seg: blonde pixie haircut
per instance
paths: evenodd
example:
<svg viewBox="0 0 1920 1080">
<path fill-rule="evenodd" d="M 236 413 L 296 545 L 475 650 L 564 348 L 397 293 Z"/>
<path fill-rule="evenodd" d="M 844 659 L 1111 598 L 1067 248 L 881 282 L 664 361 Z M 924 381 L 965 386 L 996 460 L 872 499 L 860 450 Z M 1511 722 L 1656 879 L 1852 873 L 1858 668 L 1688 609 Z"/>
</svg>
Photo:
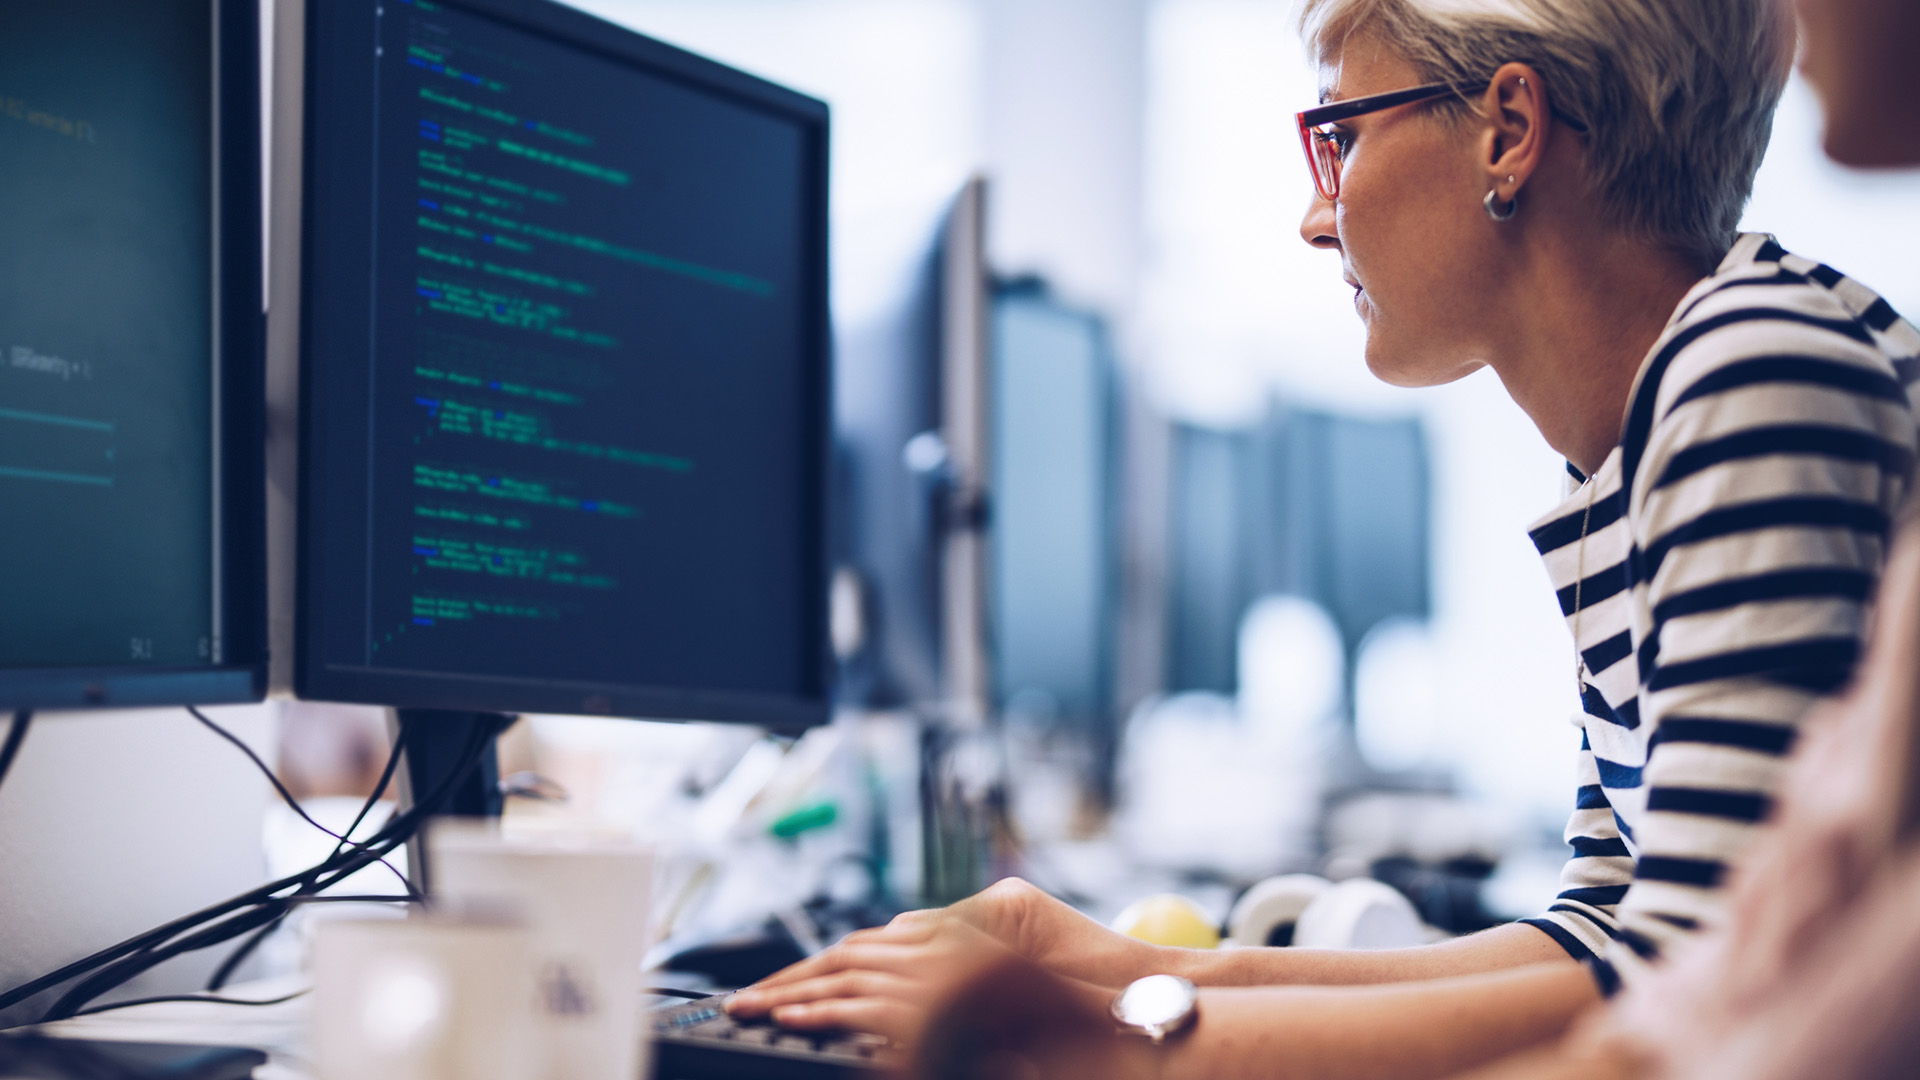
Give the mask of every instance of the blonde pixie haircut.
<svg viewBox="0 0 1920 1080">
<path fill-rule="evenodd" d="M 1425 82 L 1484 83 L 1506 62 L 1527 62 L 1540 73 L 1553 106 L 1590 126 L 1583 141 L 1590 178 L 1610 222 L 1672 246 L 1710 271 L 1731 244 L 1771 132 L 1772 118 L 1792 62 L 1793 30 L 1790 17 L 1777 0 L 1304 0 L 1299 25 L 1311 56 L 1332 58 L 1350 35 L 1363 30 L 1412 64 Z"/>
</svg>

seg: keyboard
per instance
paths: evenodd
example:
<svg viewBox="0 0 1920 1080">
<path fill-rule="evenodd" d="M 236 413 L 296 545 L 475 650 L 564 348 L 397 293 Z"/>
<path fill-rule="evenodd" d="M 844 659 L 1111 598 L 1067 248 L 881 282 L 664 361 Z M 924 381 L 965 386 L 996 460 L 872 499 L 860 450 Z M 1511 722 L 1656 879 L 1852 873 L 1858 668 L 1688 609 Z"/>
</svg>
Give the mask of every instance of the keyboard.
<svg viewBox="0 0 1920 1080">
<path fill-rule="evenodd" d="M 724 1010 L 725 994 L 658 1008 L 651 1015 L 655 1039 L 655 1080 L 865 1080 L 884 1074 L 890 1062 L 887 1039 L 863 1033 L 812 1033 L 787 1030 L 767 1020 L 748 1021 L 734 1018 Z"/>
</svg>

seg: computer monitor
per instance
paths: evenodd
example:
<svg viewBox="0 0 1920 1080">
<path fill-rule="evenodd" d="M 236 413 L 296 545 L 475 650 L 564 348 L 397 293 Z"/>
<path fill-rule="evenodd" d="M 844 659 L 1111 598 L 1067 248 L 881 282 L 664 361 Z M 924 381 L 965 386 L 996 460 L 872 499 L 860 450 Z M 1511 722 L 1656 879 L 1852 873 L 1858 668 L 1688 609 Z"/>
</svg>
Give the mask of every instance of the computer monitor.
<svg viewBox="0 0 1920 1080">
<path fill-rule="evenodd" d="M 1263 515 L 1247 506 L 1256 442 L 1252 433 L 1182 423 L 1175 426 L 1170 448 L 1169 527 L 1165 637 L 1166 689 L 1171 692 L 1199 691 L 1228 694 L 1237 692 L 1237 645 L 1241 620 L 1258 594 L 1248 534 Z"/>
<path fill-rule="evenodd" d="M 1277 405 L 1256 428 L 1220 431 L 1186 424 L 1176 429 L 1174 442 L 1167 640 L 1169 690 L 1237 691 L 1236 657 L 1240 624 L 1251 604 L 1261 596 L 1283 594 L 1311 598 L 1326 610 L 1339 632 L 1350 662 L 1368 632 L 1391 616 L 1426 617 L 1431 613 L 1432 513 L 1427 439 L 1419 419 L 1376 419 Z"/>
<path fill-rule="evenodd" d="M 1039 281 L 1011 282 L 996 293 L 993 315 L 993 386 L 994 504 L 990 534 L 990 605 L 997 705 L 1003 710 L 1043 714 L 1034 718 L 1104 739 L 1112 731 L 1121 584 L 1119 506 L 1118 378 L 1109 332 L 1103 318 L 1055 299 Z"/>
<path fill-rule="evenodd" d="M 264 520 L 260 441 L 263 308 L 257 0 L 62 0 L 0 5 L 0 291 L 0 632 L 0 707 L 19 709 L 230 703 L 260 698 L 265 675 Z"/>
<path fill-rule="evenodd" d="M 298 462 L 280 465 L 299 493 L 285 534 L 297 538 L 291 678 L 299 697 L 420 709 L 537 712 L 748 722 L 786 731 L 825 721 L 829 712 L 826 497 L 830 394 L 826 274 L 828 113 L 824 104 L 546 0 L 337 0 L 304 5 L 302 44 L 279 55 L 304 66 L 302 104 L 276 109 L 286 126 L 303 122 L 298 162 L 282 157 L 283 197 L 300 202 L 298 269 L 298 330 L 276 331 L 276 348 L 298 345 L 298 381 L 276 385 L 299 424 Z"/>
<path fill-rule="evenodd" d="M 1246 502 L 1262 514 L 1247 534 L 1257 569 L 1254 585 L 1260 594 L 1284 593 L 1309 597 L 1325 608 L 1340 632 L 1350 669 L 1368 632 L 1393 617 L 1427 618 L 1431 612 L 1432 506 L 1428 445 L 1424 424 L 1416 418 L 1366 418 L 1301 408 L 1274 410 L 1261 434 L 1262 447 L 1253 479 L 1257 489 Z"/>
<path fill-rule="evenodd" d="M 897 303 L 859 327 L 845 328 L 836 341 L 834 559 L 853 629 L 843 635 L 838 699 L 851 707 L 938 713 L 956 698 L 971 701 L 970 712 L 983 710 L 985 589 L 980 542 L 986 486 L 985 455 L 989 405 L 986 320 L 989 286 L 983 239 L 987 184 L 980 178 L 967 183 L 940 215 L 912 279 Z"/>
</svg>

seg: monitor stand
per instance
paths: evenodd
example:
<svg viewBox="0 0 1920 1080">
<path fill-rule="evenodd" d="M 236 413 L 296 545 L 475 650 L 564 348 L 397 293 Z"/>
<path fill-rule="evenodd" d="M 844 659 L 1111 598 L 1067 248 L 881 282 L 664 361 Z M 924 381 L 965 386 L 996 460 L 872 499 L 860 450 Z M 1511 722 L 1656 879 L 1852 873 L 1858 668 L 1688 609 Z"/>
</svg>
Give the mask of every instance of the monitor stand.
<svg viewBox="0 0 1920 1080">
<path fill-rule="evenodd" d="M 487 739 L 487 746 L 476 762 L 457 781 L 436 815 L 476 818 L 500 818 L 504 803 L 497 758 L 492 740 L 512 724 L 515 718 L 497 713 L 402 708 L 391 711 L 390 722 L 396 733 L 405 735 L 405 767 L 400 774 L 400 810 L 413 806 L 414 800 L 441 786 L 456 769 L 476 734 Z M 423 829 L 407 842 L 408 876 L 420 891 L 431 896 L 429 865 L 426 855 Z"/>
</svg>

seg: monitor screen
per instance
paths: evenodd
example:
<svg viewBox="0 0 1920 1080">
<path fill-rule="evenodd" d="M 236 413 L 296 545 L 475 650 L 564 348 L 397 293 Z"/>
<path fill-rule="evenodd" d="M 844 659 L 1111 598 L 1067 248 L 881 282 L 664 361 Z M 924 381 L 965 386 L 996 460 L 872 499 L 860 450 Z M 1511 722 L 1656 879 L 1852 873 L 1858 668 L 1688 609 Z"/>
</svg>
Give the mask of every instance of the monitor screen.
<svg viewBox="0 0 1920 1080">
<path fill-rule="evenodd" d="M 1051 298 L 1041 285 L 1005 287 L 996 298 L 993 316 L 993 523 L 990 565 L 996 695 L 1001 709 L 1086 730 L 1102 731 L 1112 721 L 1121 575 L 1119 542 L 1115 371 L 1104 321 Z"/>
<path fill-rule="evenodd" d="M 207 0 L 66 0 L 0 4 L 0 335 L 0 664 L 0 706 L 237 701 L 259 693 L 258 673 L 220 671 L 259 660 L 257 615 L 236 615 L 237 591 L 257 600 L 262 555 L 249 518 L 259 515 L 257 463 L 226 470 L 247 441 L 227 417 L 256 418 L 259 341 L 257 38 L 253 7 Z"/>
<path fill-rule="evenodd" d="M 825 510 L 827 415 L 824 105 L 553 4 L 531 0 L 349 0 L 308 7 L 299 689 L 302 696 L 403 706 L 750 720 L 784 727 L 824 720 L 827 696 Z"/>
</svg>

